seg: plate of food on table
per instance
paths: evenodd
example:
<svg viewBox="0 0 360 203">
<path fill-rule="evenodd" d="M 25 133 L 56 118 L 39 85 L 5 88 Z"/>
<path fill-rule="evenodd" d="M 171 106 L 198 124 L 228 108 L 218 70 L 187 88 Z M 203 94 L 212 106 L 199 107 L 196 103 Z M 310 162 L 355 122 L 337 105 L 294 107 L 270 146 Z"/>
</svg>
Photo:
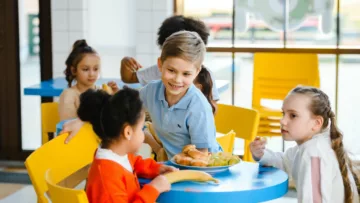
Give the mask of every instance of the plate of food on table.
<svg viewBox="0 0 360 203">
<path fill-rule="evenodd" d="M 181 153 L 175 155 L 170 161 L 172 164 L 181 169 L 186 169 L 199 170 L 210 173 L 215 173 L 225 171 L 229 169 L 229 167 L 233 166 L 241 162 L 240 157 L 227 152 L 205 153 L 197 150 L 195 145 L 185 145 Z"/>
</svg>

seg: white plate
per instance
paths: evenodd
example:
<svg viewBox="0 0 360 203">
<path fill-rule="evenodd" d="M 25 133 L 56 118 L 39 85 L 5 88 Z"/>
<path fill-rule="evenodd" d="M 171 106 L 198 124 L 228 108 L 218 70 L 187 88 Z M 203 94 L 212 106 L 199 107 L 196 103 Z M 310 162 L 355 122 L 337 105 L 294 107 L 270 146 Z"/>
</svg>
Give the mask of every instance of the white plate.
<svg viewBox="0 0 360 203">
<path fill-rule="evenodd" d="M 204 167 L 192 166 L 188 166 L 175 163 L 174 156 L 170 161 L 172 165 L 173 165 L 180 169 L 198 170 L 203 171 L 209 173 L 217 173 L 225 171 L 229 169 L 229 168 L 237 164 L 225 166 Z"/>
</svg>

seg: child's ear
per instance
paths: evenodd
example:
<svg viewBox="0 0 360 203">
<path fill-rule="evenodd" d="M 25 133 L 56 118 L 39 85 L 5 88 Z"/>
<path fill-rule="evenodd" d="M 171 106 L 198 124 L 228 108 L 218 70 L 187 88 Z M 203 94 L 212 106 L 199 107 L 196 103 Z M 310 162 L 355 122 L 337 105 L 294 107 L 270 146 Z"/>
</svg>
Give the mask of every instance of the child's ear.
<svg viewBox="0 0 360 203">
<path fill-rule="evenodd" d="M 129 125 L 125 125 L 123 133 L 124 134 L 124 138 L 127 140 L 130 140 L 133 133 L 133 130 L 131 126 Z"/>
<path fill-rule="evenodd" d="M 313 131 L 320 131 L 322 128 L 324 120 L 322 116 L 315 116 L 314 121 Z"/>
<path fill-rule="evenodd" d="M 76 73 L 76 68 L 72 66 L 71 67 L 71 71 L 74 76 Z"/>
<path fill-rule="evenodd" d="M 161 73 L 162 71 L 162 62 L 160 58 L 160 56 L 157 61 L 158 68 Z"/>
</svg>

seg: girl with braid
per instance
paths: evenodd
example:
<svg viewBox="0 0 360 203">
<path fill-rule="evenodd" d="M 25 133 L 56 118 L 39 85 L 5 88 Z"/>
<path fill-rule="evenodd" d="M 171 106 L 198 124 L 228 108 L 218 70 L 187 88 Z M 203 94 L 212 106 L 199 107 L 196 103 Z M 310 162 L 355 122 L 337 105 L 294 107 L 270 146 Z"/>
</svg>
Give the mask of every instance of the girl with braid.
<svg viewBox="0 0 360 203">
<path fill-rule="evenodd" d="M 359 203 L 359 194 L 360 190 L 359 179 L 343 146 L 343 136 L 336 126 L 335 115 L 331 108 L 328 96 L 319 89 L 311 87 L 295 87 L 288 95 L 285 99 L 282 107 L 283 117 L 280 122 L 283 139 L 289 141 L 294 141 L 298 144 L 284 153 L 280 152 L 273 152 L 265 147 L 266 141 L 257 138 L 249 145 L 253 156 L 260 164 L 272 166 L 279 168 L 288 173 L 289 177 L 295 182 L 298 195 L 298 202 L 305 203 L 321 202 L 342 203 Z"/>
</svg>

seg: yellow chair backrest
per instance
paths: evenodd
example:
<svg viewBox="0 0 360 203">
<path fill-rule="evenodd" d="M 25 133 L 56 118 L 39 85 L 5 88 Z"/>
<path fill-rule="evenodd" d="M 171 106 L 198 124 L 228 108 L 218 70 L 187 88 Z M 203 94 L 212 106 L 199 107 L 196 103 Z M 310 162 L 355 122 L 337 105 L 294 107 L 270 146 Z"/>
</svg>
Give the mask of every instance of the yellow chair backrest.
<svg viewBox="0 0 360 203">
<path fill-rule="evenodd" d="M 49 190 L 45 180 L 45 174 L 48 169 L 61 169 L 57 175 L 64 177 L 70 176 L 70 175 L 86 166 L 93 161 L 94 154 L 99 144 L 99 141 L 90 124 L 86 123 L 68 144 L 64 144 L 65 139 L 68 135 L 67 133 L 60 135 L 46 143 L 36 150 L 26 159 L 25 163 L 29 176 L 34 187 L 38 198 L 38 203 L 47 203 L 48 201 L 44 194 Z"/>
<path fill-rule="evenodd" d="M 243 161 L 252 161 L 252 157 L 250 151 L 249 145 L 251 141 L 255 139 L 259 123 L 259 114 L 257 110 L 251 109 L 234 106 L 222 104 L 218 104 L 218 109 L 215 118 L 216 131 L 225 134 L 232 130 L 236 133 L 236 137 L 244 139 L 245 143 L 244 150 L 244 154 Z"/>
<path fill-rule="evenodd" d="M 66 188 L 58 185 L 56 184 L 65 178 L 63 173 L 60 171 L 63 169 L 49 169 L 46 174 L 45 179 L 48 187 L 49 193 L 52 203 L 88 203 L 87 195 L 86 194 L 84 190 Z"/>
<path fill-rule="evenodd" d="M 311 86 L 319 87 L 320 85 L 318 62 L 318 58 L 316 54 L 282 53 L 254 53 L 253 94 L 253 98 L 252 108 L 261 107 L 261 99 L 268 99 L 283 100 L 291 89 L 292 89 L 298 85 Z"/>
<path fill-rule="evenodd" d="M 58 111 L 58 103 L 56 102 L 51 102 L 47 103 L 43 103 L 41 104 L 41 108 L 42 136 L 42 144 L 44 144 L 49 141 L 48 134 L 49 133 L 55 133 L 56 131 L 56 124 L 60 122 L 60 119 Z"/>
<path fill-rule="evenodd" d="M 219 143 L 222 148 L 224 152 L 228 152 L 232 153 L 233 151 L 235 139 L 236 134 L 232 129 L 230 132 L 225 135 L 216 138 L 217 142 Z"/>
</svg>

